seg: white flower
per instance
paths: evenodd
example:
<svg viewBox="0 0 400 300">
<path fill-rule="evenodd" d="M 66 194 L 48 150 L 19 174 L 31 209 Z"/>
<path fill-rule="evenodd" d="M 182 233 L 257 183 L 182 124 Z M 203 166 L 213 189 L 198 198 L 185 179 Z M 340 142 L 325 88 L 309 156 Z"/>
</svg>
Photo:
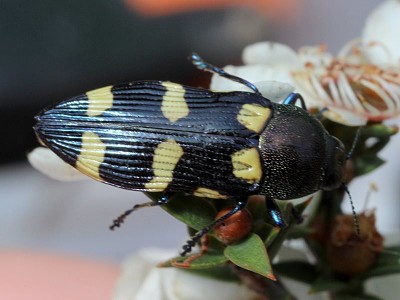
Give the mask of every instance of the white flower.
<svg viewBox="0 0 400 300">
<path fill-rule="evenodd" d="M 303 94 L 309 108 L 327 109 L 324 114 L 328 118 L 334 121 L 351 126 L 365 125 L 369 121 L 379 121 L 398 116 L 400 112 L 400 67 L 396 65 L 379 66 L 372 63 L 369 58 L 370 55 L 362 42 L 354 41 L 345 45 L 339 55 L 335 56 L 328 52 L 324 46 L 310 47 L 303 47 L 297 52 L 282 44 L 267 42 L 256 43 L 245 48 L 242 57 L 244 66 L 228 66 L 223 69 L 229 73 L 254 83 L 258 87 L 264 81 L 264 88 L 260 92 L 269 99 L 268 88 L 265 82 L 273 80 L 290 84 L 296 86 L 295 90 Z M 218 90 L 244 90 L 239 84 L 214 74 L 211 83 L 211 89 Z"/>
<path fill-rule="evenodd" d="M 158 268 L 157 264 L 170 258 L 177 254 L 173 251 L 169 251 L 154 249 L 143 249 L 138 253 L 130 257 L 123 263 L 122 272 L 115 289 L 113 299 L 118 300 L 146 300 L 150 299 L 155 300 L 218 300 L 222 299 L 237 300 L 242 300 L 261 299 L 258 295 L 243 285 L 235 282 L 223 281 L 194 274 L 185 270 L 174 268 Z"/>
<path fill-rule="evenodd" d="M 62 181 L 66 181 L 81 180 L 89 178 L 84 175 L 71 166 L 65 162 L 54 153 L 50 149 L 42 147 L 37 147 L 27 155 L 29 163 L 36 169 L 42 173 L 53 179 Z"/>
<path fill-rule="evenodd" d="M 369 60 L 373 63 L 386 66 L 389 65 L 400 65 L 400 1 L 396 0 L 389 0 L 380 4 L 368 17 L 362 33 L 362 42 Z"/>
<path fill-rule="evenodd" d="M 294 68 L 302 68 L 301 62 L 299 60 L 296 52 L 287 46 L 282 44 L 270 42 L 261 42 L 249 46 L 244 49 L 242 57 L 245 65 L 241 66 L 226 66 L 223 70 L 231 74 L 245 79 L 253 83 L 258 87 L 263 84 L 268 84 L 268 82 L 273 82 L 282 84 L 284 83 L 292 85 L 295 83 L 290 74 Z M 213 75 L 210 87 L 213 90 L 248 90 L 243 85 L 217 75 Z M 265 97 L 270 97 L 266 89 L 267 94 L 261 91 Z M 288 89 L 286 94 L 288 94 L 294 89 Z"/>
<path fill-rule="evenodd" d="M 364 125 L 367 121 L 382 121 L 389 118 L 395 117 L 400 114 L 400 69 L 393 67 L 382 67 L 369 62 L 362 45 L 356 42 L 351 42 L 343 48 L 337 58 L 323 51 L 315 54 L 325 63 L 315 64 L 305 61 L 306 70 L 298 70 L 291 73 L 299 88 L 304 91 L 307 100 L 319 108 L 328 108 L 324 115 L 334 121 L 352 126 Z M 330 61 L 323 58 L 331 56 Z"/>
</svg>

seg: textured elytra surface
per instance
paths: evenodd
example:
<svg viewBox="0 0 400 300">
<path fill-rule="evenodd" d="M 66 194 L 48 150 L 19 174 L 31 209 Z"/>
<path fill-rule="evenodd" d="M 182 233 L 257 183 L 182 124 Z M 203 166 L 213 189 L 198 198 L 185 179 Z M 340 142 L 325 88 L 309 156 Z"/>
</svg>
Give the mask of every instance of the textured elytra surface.
<svg viewBox="0 0 400 300">
<path fill-rule="evenodd" d="M 191 192 L 198 191 L 207 191 L 210 197 L 220 198 L 226 195 L 247 195 L 259 192 L 261 176 L 252 174 L 262 174 L 260 161 L 249 164 L 245 156 L 236 156 L 236 164 L 232 163 L 233 155 L 247 149 L 258 149 L 259 135 L 253 128 L 263 128 L 271 116 L 270 101 L 253 93 L 238 92 L 216 93 L 204 89 L 188 87 L 170 83 L 149 81 L 125 84 L 111 87 L 111 92 L 113 96 L 111 108 L 109 94 L 100 89 L 96 92 L 84 94 L 63 102 L 47 110 L 37 117 L 38 122 L 35 128 L 38 136 L 46 145 L 67 162 L 74 166 L 85 157 L 85 163 L 79 165 L 80 171 L 98 180 L 127 189 L 162 191 L 162 190 Z M 103 161 L 89 159 L 85 149 L 92 149 L 89 140 L 83 141 L 82 135 L 97 135 L 105 148 Z M 158 146 L 166 142 L 179 146 L 174 148 Z M 171 153 L 178 148 L 182 153 L 178 156 Z M 94 165 L 98 165 L 98 176 L 93 171 Z M 262 108 L 261 113 L 254 111 L 254 107 Z M 173 116 L 174 108 L 178 113 Z M 250 177 L 245 172 L 251 172 Z M 106 95 L 103 100 L 102 94 Z"/>
</svg>

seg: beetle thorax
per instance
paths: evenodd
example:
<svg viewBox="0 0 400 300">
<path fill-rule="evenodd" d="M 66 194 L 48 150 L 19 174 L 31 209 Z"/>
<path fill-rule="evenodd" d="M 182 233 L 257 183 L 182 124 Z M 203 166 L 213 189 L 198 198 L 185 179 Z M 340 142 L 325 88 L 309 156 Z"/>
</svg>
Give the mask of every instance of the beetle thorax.
<svg viewBox="0 0 400 300">
<path fill-rule="evenodd" d="M 310 194 L 318 190 L 323 188 L 324 180 L 328 171 L 326 166 L 331 164 L 326 160 L 331 160 L 333 155 L 328 155 L 327 144 L 332 137 L 327 132 L 318 120 L 299 107 L 288 105 L 282 105 L 276 104 L 274 107 L 274 115 L 262 134 L 260 138 L 260 149 L 262 157 L 265 175 L 263 189 L 262 193 L 275 199 L 285 200 L 297 198 Z"/>
</svg>

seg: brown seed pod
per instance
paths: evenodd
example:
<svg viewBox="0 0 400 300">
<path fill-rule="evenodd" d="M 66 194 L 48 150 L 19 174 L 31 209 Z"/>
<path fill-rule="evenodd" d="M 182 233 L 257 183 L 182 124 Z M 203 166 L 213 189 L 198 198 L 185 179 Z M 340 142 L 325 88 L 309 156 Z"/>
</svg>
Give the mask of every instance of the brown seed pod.
<svg viewBox="0 0 400 300">
<path fill-rule="evenodd" d="M 217 226 L 214 230 L 216 235 L 219 240 L 226 244 L 230 244 L 235 242 L 243 238 L 248 235 L 252 228 L 252 217 L 247 207 L 242 209 L 227 219 L 221 224 Z M 216 220 L 223 216 L 232 210 L 233 206 L 228 206 L 219 211 L 214 220 Z"/>
<path fill-rule="evenodd" d="M 383 237 L 377 230 L 375 224 L 375 215 L 373 211 L 363 213 L 358 216 L 361 232 L 357 235 L 354 228 L 354 219 L 352 215 L 339 215 L 335 217 L 330 236 L 327 243 L 327 255 L 331 268 L 336 272 L 341 274 L 350 276 L 358 274 L 370 269 L 377 259 L 379 252 L 383 252 Z"/>
</svg>

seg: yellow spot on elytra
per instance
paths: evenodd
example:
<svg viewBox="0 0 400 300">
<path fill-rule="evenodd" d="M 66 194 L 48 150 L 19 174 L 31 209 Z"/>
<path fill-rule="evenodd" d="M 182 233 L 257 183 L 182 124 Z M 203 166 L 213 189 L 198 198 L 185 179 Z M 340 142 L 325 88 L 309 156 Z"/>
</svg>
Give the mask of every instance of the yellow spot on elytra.
<svg viewBox="0 0 400 300">
<path fill-rule="evenodd" d="M 189 108 L 184 97 L 185 91 L 182 85 L 170 82 L 162 82 L 162 85 L 167 89 L 163 97 L 161 106 L 161 110 L 163 114 L 170 122 L 174 122 L 182 118 L 186 117 L 189 113 Z"/>
<path fill-rule="evenodd" d="M 93 178 L 98 180 L 102 180 L 99 174 L 99 167 L 104 160 L 105 155 L 106 145 L 103 143 L 98 135 L 92 132 L 84 132 L 82 136 L 82 142 L 81 149 L 80 153 L 76 162 L 76 168 L 81 172 Z"/>
<path fill-rule="evenodd" d="M 201 197 L 203 197 L 215 199 L 227 199 L 228 197 L 227 195 L 223 195 L 218 192 L 218 191 L 207 188 L 202 187 L 198 187 L 193 193 L 193 195 Z"/>
<path fill-rule="evenodd" d="M 152 191 L 157 191 L 164 190 L 173 179 L 173 172 L 179 161 L 184 152 L 181 146 L 175 141 L 171 139 L 169 139 L 157 145 L 154 153 L 153 160 L 152 169 L 154 173 L 154 177 L 147 183 L 145 185 L 145 189 Z"/>
<path fill-rule="evenodd" d="M 262 168 L 260 159 L 259 152 L 256 148 L 249 148 L 247 149 L 240 150 L 232 154 L 231 159 L 232 159 L 233 173 L 235 177 L 240 178 L 245 180 L 249 183 L 253 183 L 260 182 L 262 177 Z"/>
<path fill-rule="evenodd" d="M 89 103 L 87 111 L 87 115 L 90 116 L 96 116 L 100 115 L 106 110 L 112 107 L 113 101 L 113 95 L 111 91 L 112 87 L 113 86 L 109 86 L 101 88 L 91 91 L 87 92 L 86 95 L 88 98 L 88 103 Z"/>
<path fill-rule="evenodd" d="M 271 108 L 264 107 L 258 104 L 244 104 L 239 112 L 237 116 L 238 121 L 244 126 L 248 129 L 253 131 L 259 134 L 263 129 L 271 113 Z"/>
</svg>

